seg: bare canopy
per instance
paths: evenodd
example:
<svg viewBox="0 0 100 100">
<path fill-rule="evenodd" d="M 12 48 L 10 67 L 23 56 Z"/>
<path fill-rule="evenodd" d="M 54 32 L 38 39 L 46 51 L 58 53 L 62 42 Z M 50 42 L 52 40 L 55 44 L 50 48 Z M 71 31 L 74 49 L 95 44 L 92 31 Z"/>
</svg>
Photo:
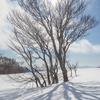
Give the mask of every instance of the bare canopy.
<svg viewBox="0 0 100 100">
<path fill-rule="evenodd" d="M 33 77 L 35 77 L 33 81 L 38 85 L 43 86 L 47 86 L 47 84 L 59 83 L 58 82 L 58 69 L 60 65 L 60 67 L 62 71 L 63 79 L 64 82 L 68 81 L 68 76 L 66 66 L 66 55 L 69 49 L 70 45 L 76 41 L 78 39 L 83 37 L 87 35 L 87 31 L 97 26 L 100 23 L 94 18 L 96 17 L 91 17 L 91 15 L 83 15 L 83 12 L 86 8 L 89 3 L 90 2 L 84 2 L 87 0 L 57 0 L 55 4 L 53 4 L 48 0 L 18 0 L 19 6 L 23 9 L 24 13 L 14 10 L 12 10 L 12 12 L 8 17 L 9 22 L 13 25 L 13 35 L 9 41 L 9 42 L 8 46 L 13 50 L 22 56 L 30 68 L 33 75 Z M 39 70 L 40 68 L 46 70 L 46 75 L 45 75 L 40 71 Z M 39 67 L 37 62 L 41 61 L 41 67 Z"/>
</svg>

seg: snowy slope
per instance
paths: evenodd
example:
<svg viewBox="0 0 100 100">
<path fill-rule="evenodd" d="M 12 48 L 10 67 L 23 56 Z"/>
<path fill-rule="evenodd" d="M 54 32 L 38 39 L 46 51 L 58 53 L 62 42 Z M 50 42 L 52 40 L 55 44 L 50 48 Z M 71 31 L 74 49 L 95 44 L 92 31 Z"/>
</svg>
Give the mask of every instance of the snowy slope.
<svg viewBox="0 0 100 100">
<path fill-rule="evenodd" d="M 78 76 L 76 77 L 71 78 L 69 82 L 56 84 L 52 85 L 48 87 L 42 88 L 38 88 L 28 89 L 30 88 L 25 89 L 21 89 L 17 88 L 15 90 L 15 87 L 10 83 L 8 83 L 1 78 L 4 77 L 2 78 L 6 77 L 2 75 L 0 77 L 0 100 L 100 100 L 100 77 L 99 79 L 100 73 L 100 69 L 98 68 L 87 68 L 85 69 L 78 69 L 78 73 L 77 71 Z"/>
</svg>

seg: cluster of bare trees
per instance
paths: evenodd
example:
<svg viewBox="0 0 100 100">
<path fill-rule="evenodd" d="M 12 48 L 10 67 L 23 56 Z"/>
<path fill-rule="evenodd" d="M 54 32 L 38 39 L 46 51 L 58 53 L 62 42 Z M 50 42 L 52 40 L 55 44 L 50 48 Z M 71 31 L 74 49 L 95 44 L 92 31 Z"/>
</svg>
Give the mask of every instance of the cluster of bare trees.
<svg viewBox="0 0 100 100">
<path fill-rule="evenodd" d="M 77 76 L 77 72 L 78 62 L 74 64 L 72 64 L 68 61 L 66 61 L 67 67 L 69 68 L 70 72 L 70 77 L 73 77 L 73 70 L 75 74 L 75 76 Z"/>
<path fill-rule="evenodd" d="M 68 75 L 66 67 L 67 65 L 72 71 L 70 63 L 67 61 L 66 63 L 66 56 L 69 49 L 70 45 L 80 38 L 81 38 L 87 35 L 86 32 L 87 31 L 97 26 L 99 23 L 95 18 L 90 16 L 91 15 L 84 15 L 82 14 L 83 12 L 86 8 L 89 3 L 84 0 L 59 0 L 54 4 L 51 2 L 47 0 L 18 0 L 19 6 L 23 9 L 23 13 L 16 10 L 12 10 L 12 12 L 8 17 L 9 22 L 12 24 L 13 28 L 13 33 L 11 38 L 9 41 L 8 46 L 17 53 L 23 57 L 23 58 L 26 62 L 32 73 L 33 77 L 31 78 L 32 82 L 35 82 L 37 86 L 45 87 L 45 86 L 59 82 L 58 75 L 58 69 L 60 68 L 62 72 L 63 77 L 63 81 L 66 82 L 68 81 Z M 77 62 L 74 66 L 75 71 L 76 73 L 76 70 Z M 46 77 L 43 73 L 40 69 L 45 71 Z M 37 66 L 39 62 L 41 62 L 41 66 Z"/>
<path fill-rule="evenodd" d="M 0 54 L 0 74 L 6 74 L 19 73 L 25 72 L 24 68 L 22 68 L 18 62 L 17 63 L 15 59 L 8 58 L 3 56 L 3 54 Z"/>
</svg>

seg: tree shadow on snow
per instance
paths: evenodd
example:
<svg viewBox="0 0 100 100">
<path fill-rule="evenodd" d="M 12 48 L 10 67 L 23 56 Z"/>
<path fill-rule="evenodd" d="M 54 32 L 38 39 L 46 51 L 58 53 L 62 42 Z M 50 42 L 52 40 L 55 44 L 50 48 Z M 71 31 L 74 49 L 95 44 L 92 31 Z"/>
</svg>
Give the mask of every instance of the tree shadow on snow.
<svg viewBox="0 0 100 100">
<path fill-rule="evenodd" d="M 53 88 L 53 89 L 45 94 L 41 95 L 36 98 L 33 99 L 36 100 L 52 100 L 50 99 L 55 100 L 61 100 L 62 98 L 66 100 L 76 100 L 74 99 L 79 100 L 100 100 L 100 87 L 100 83 L 98 83 L 98 84 L 99 86 L 95 86 L 97 85 L 97 83 L 93 82 L 91 82 L 92 83 L 92 87 L 90 83 L 90 82 L 88 83 L 82 84 L 84 83 L 75 83 L 69 82 L 67 83 L 62 83 Z M 72 98 L 73 97 L 75 98 Z"/>
<path fill-rule="evenodd" d="M 65 82 L 67 83 L 63 83 L 56 85 L 52 85 L 52 87 L 44 88 L 36 90 L 38 89 L 34 88 L 36 89 L 24 89 L 14 90 L 16 89 L 10 90 L 0 91 L 0 100 L 16 100 L 14 99 L 21 100 L 76 100 L 74 99 L 79 100 L 100 100 L 100 83 L 98 82 L 93 82 L 83 83 L 79 83 Z"/>
</svg>

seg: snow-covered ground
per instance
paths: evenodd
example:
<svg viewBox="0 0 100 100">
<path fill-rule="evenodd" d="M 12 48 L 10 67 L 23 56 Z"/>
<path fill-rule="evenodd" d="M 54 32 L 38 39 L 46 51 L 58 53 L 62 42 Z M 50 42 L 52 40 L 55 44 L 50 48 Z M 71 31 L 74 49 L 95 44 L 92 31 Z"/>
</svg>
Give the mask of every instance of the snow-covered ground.
<svg viewBox="0 0 100 100">
<path fill-rule="evenodd" d="M 6 79 L 6 75 L 0 75 L 0 100 L 100 100 L 100 69 L 98 68 L 86 68 L 84 69 L 78 69 L 77 74 L 79 75 L 76 77 L 70 78 L 69 82 L 62 83 L 56 84 L 43 88 L 32 88 L 34 89 L 28 88 L 24 89 L 20 88 L 20 89 L 15 87 L 14 83 L 9 83 L 6 81 L 3 80 Z"/>
</svg>

